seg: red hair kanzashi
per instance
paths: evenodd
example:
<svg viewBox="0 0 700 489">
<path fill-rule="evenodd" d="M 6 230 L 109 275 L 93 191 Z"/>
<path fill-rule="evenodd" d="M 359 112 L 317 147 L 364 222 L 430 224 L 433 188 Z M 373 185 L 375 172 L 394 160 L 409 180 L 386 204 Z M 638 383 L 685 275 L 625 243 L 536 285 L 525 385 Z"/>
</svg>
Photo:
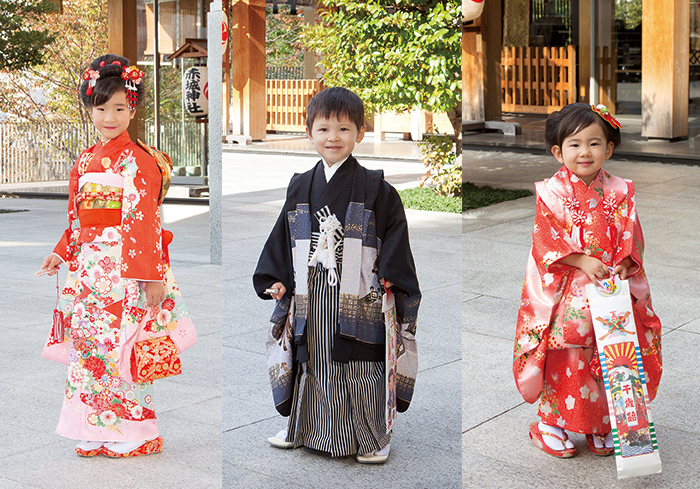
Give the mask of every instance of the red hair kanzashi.
<svg viewBox="0 0 700 489">
<path fill-rule="evenodd" d="M 605 120 L 615 129 L 620 129 L 621 125 L 620 124 L 609 111 L 607 107 L 602 104 L 598 104 L 597 106 L 591 105 L 592 110 L 601 116 Z"/>
</svg>

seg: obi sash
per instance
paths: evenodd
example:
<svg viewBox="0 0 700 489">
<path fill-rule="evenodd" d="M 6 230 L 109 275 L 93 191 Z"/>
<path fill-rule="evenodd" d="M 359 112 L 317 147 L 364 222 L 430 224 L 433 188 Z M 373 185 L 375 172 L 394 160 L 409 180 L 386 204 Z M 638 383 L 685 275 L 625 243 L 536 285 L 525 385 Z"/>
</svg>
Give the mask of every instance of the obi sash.
<svg viewBox="0 0 700 489">
<path fill-rule="evenodd" d="M 121 210 L 124 180 L 122 175 L 111 173 L 94 173 L 90 172 L 81 176 L 79 180 L 79 191 L 76 197 L 76 202 L 78 209 L 78 217 L 81 228 L 117 226 L 121 224 Z"/>
</svg>

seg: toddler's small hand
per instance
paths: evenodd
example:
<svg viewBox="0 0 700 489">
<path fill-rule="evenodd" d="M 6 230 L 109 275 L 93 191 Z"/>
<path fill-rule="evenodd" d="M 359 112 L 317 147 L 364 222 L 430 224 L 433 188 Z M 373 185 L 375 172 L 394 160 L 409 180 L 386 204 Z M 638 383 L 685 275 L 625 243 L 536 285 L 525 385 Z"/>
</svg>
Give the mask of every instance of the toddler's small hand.
<svg viewBox="0 0 700 489">
<path fill-rule="evenodd" d="M 609 268 L 602 262 L 596 258 L 585 255 L 583 255 L 580 259 L 578 268 L 594 283 L 597 279 L 602 279 L 607 278 L 610 274 Z"/>
<path fill-rule="evenodd" d="M 613 270 L 612 273 L 619 276 L 621 280 L 626 280 L 629 274 L 629 269 L 633 266 L 634 262 L 628 257 L 617 265 Z"/>
</svg>

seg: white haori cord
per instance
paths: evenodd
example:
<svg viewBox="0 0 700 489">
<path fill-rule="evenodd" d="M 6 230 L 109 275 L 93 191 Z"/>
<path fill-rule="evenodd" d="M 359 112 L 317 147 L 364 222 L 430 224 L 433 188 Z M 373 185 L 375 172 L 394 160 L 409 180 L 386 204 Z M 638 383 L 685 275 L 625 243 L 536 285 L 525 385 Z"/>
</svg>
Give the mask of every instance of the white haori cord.
<svg viewBox="0 0 700 489">
<path fill-rule="evenodd" d="M 313 266 L 317 263 L 321 263 L 325 269 L 329 270 L 328 278 L 328 282 L 331 287 L 335 286 L 338 281 L 338 277 L 336 267 L 336 260 L 335 251 L 338 243 L 336 240 L 336 232 L 341 229 L 341 224 L 333 213 L 332 215 L 319 218 L 319 224 L 320 234 L 316 248 L 309 260 L 308 266 Z"/>
</svg>

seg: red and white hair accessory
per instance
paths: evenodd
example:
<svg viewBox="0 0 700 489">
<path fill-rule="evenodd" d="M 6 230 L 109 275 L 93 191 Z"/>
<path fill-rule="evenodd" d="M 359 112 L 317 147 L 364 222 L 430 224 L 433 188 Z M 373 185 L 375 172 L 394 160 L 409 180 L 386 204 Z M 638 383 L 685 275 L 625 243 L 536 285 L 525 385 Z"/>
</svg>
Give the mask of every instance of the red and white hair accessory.
<svg viewBox="0 0 700 489">
<path fill-rule="evenodd" d="M 619 122 L 615 119 L 606 106 L 602 104 L 598 104 L 597 106 L 591 105 L 592 110 L 601 116 L 605 120 L 615 129 L 620 129 L 621 126 Z"/>
<path fill-rule="evenodd" d="M 96 82 L 100 77 L 99 71 L 95 70 L 89 69 L 82 76 L 83 80 L 88 81 L 88 87 L 86 91 L 86 95 L 89 96 L 92 94 L 94 86 L 95 86 Z"/>
<path fill-rule="evenodd" d="M 125 80 L 125 84 L 127 99 L 127 101 L 131 109 L 135 108 L 138 102 L 137 85 L 141 83 L 144 73 L 135 66 L 127 67 L 123 67 L 121 77 Z"/>
</svg>

